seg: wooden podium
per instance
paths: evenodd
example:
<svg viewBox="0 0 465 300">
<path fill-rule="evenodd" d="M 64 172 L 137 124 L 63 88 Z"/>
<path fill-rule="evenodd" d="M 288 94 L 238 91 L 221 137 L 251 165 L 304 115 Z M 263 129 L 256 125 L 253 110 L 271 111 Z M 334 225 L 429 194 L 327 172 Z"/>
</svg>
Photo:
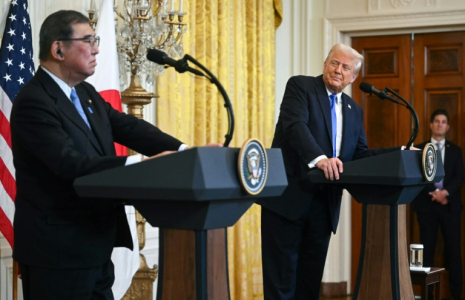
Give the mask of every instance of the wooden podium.
<svg viewBox="0 0 465 300">
<path fill-rule="evenodd" d="M 311 182 L 342 185 L 354 197 L 356 201 L 363 204 L 362 231 L 362 243 L 356 285 L 353 297 L 354 300 L 407 300 L 414 299 L 412 284 L 410 276 L 408 250 L 406 231 L 406 204 L 410 203 L 428 182 L 424 178 L 422 174 L 422 151 L 399 150 L 394 152 L 349 162 L 344 164 L 344 171 L 337 182 L 326 180 L 321 170 L 312 170 L 307 174 Z M 433 182 L 439 182 L 444 176 L 444 170 L 440 158 L 438 158 L 437 173 Z"/>
<path fill-rule="evenodd" d="M 79 178 L 73 183 L 79 196 L 85 197 L 114 199 L 118 201 L 123 200 L 137 209 L 152 226 L 160 228 L 160 256 L 157 300 L 181 299 L 186 300 L 217 300 L 230 299 L 229 293 L 227 255 L 227 242 L 226 227 L 232 226 L 245 213 L 258 197 L 280 196 L 287 186 L 284 166 L 280 149 L 267 149 L 268 163 L 268 175 L 265 187 L 259 195 L 253 196 L 246 194 L 241 188 L 237 173 L 238 148 L 217 148 L 199 147 L 128 166 L 117 168 Z"/>
</svg>

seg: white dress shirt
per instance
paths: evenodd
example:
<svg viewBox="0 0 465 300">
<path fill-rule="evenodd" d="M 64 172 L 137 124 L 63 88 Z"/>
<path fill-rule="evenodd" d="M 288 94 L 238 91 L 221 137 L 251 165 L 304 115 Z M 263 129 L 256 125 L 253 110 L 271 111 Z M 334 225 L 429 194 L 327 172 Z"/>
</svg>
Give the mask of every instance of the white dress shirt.
<svg viewBox="0 0 465 300">
<path fill-rule="evenodd" d="M 335 104 L 335 108 L 337 123 L 336 145 L 336 157 L 340 156 L 340 151 L 342 139 L 343 125 L 342 103 L 342 98 L 341 100 L 342 92 L 337 94 L 337 99 Z M 311 168 L 315 167 L 317 163 L 323 159 L 328 158 L 326 155 L 322 155 L 320 156 L 319 156 L 313 160 L 308 164 L 309 168 Z M 332 93 L 326 88 L 328 95 L 328 101 L 331 101 L 329 97 Z"/>
</svg>

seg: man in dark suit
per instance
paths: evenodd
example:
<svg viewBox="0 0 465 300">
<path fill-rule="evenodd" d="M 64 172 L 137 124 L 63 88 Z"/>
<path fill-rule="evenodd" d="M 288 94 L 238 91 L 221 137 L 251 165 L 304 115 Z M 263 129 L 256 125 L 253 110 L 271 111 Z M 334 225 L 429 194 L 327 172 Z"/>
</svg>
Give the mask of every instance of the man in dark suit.
<svg viewBox="0 0 465 300">
<path fill-rule="evenodd" d="M 292 77 L 288 82 L 281 106 L 272 146 L 282 150 L 289 185 L 281 197 L 260 201 L 262 208 L 262 250 L 265 299 L 297 299 L 314 300 L 319 299 L 321 283 L 331 232 L 336 232 L 340 210 L 342 189 L 312 185 L 305 181 L 307 172 L 312 168 L 316 167 L 324 171 L 326 178 L 333 180 L 339 180 L 339 173 L 343 171 L 343 163 L 358 158 L 395 150 L 399 148 L 368 150 L 363 121 L 363 110 L 350 97 L 341 91 L 358 77 L 363 58 L 357 51 L 345 45 L 337 44 L 330 51 L 324 63 L 323 75 L 317 77 L 299 76 Z"/>
<path fill-rule="evenodd" d="M 445 245 L 445 254 L 447 266 L 449 270 L 449 278 L 451 294 L 454 299 L 460 299 L 462 291 L 462 271 L 461 248 L 461 213 L 463 208 L 461 197 L 461 186 L 463 182 L 464 174 L 464 170 L 461 149 L 457 146 L 445 139 L 447 133 L 449 129 L 449 119 L 447 111 L 443 110 L 437 110 L 432 113 L 430 121 L 431 139 L 417 146 L 419 148 L 424 148 L 427 143 L 433 143 L 437 150 L 438 155 L 440 155 L 444 165 L 445 176 L 440 183 L 427 185 L 414 200 L 412 203 L 412 209 L 416 211 L 420 229 L 420 236 L 421 242 L 424 246 L 424 266 L 429 267 L 434 267 L 434 257 L 437 240 L 438 229 L 440 226 Z M 429 299 L 433 299 L 432 294 L 433 290 L 429 289 L 430 295 Z"/>
<path fill-rule="evenodd" d="M 23 291 L 25 300 L 113 299 L 111 288 L 114 278 L 113 266 L 110 258 L 113 248 L 122 246 L 132 248 L 132 241 L 123 205 L 109 200 L 79 198 L 73 188 L 73 182 L 77 177 L 141 161 L 142 156 L 115 157 L 114 141 L 120 143 L 145 155 L 154 157 L 181 150 L 188 147 L 147 122 L 114 110 L 85 79 L 94 73 L 99 40 L 89 25 L 89 19 L 80 13 L 73 11 L 59 11 L 46 18 L 40 30 L 40 66 L 35 75 L 19 92 L 14 102 L 11 118 L 12 146 L 16 171 L 17 192 L 15 205 L 14 230 L 15 245 L 13 256 L 18 261 L 23 281 Z"/>
</svg>

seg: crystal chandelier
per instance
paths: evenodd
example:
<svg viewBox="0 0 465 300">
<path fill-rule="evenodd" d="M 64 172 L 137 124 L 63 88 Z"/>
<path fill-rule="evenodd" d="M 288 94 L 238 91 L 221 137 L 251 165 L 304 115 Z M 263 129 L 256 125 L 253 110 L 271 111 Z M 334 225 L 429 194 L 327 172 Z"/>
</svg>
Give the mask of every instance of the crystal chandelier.
<svg viewBox="0 0 465 300">
<path fill-rule="evenodd" d="M 146 74 L 145 83 L 151 86 L 155 77 L 164 74 L 164 67 L 146 60 L 147 49 L 154 48 L 164 51 L 172 57 L 181 57 L 184 55 L 183 48 L 183 34 L 187 32 L 187 28 L 186 23 L 183 23 L 183 18 L 186 14 L 183 10 L 183 0 L 179 0 L 179 5 L 177 11 L 175 8 L 175 1 L 171 0 L 169 10 L 168 7 L 168 0 L 124 0 L 122 14 L 115 9 L 116 14 L 123 20 L 123 24 L 118 33 L 121 38 L 118 42 L 118 52 L 120 64 L 120 84 L 125 87 L 128 82 L 127 73 L 134 74 L 136 83 L 140 83 L 143 74 Z"/>
<path fill-rule="evenodd" d="M 132 85 L 133 80 L 138 86 L 145 74 L 145 84 L 152 85 L 156 76 L 165 74 L 163 66 L 151 62 L 146 59 L 147 50 L 151 48 L 162 50 L 172 57 L 179 58 L 184 55 L 183 46 L 183 34 L 187 32 L 187 27 L 183 20 L 184 16 L 188 13 L 183 12 L 183 0 L 148 0 L 124 0 L 122 11 L 118 11 L 116 0 L 114 0 L 114 10 L 116 14 L 122 21 L 122 27 L 117 31 L 118 39 L 117 44 L 119 64 L 120 84 L 122 86 Z M 87 9 L 92 27 L 97 23 L 96 16 L 98 10 L 95 7 L 95 0 L 91 0 L 89 9 Z"/>
</svg>

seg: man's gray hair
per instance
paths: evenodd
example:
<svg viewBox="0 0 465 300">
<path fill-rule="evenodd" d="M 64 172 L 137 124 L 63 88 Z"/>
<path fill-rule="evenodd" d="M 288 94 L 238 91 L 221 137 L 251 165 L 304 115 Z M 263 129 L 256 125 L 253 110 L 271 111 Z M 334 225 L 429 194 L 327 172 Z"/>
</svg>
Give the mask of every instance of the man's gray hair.
<svg viewBox="0 0 465 300">
<path fill-rule="evenodd" d="M 344 44 L 338 43 L 333 46 L 329 52 L 327 57 L 325 61 L 327 61 L 332 56 L 335 51 L 341 51 L 352 56 L 355 62 L 354 75 L 358 76 L 362 63 L 363 63 L 364 57 L 354 49 L 351 47 Z"/>
</svg>

